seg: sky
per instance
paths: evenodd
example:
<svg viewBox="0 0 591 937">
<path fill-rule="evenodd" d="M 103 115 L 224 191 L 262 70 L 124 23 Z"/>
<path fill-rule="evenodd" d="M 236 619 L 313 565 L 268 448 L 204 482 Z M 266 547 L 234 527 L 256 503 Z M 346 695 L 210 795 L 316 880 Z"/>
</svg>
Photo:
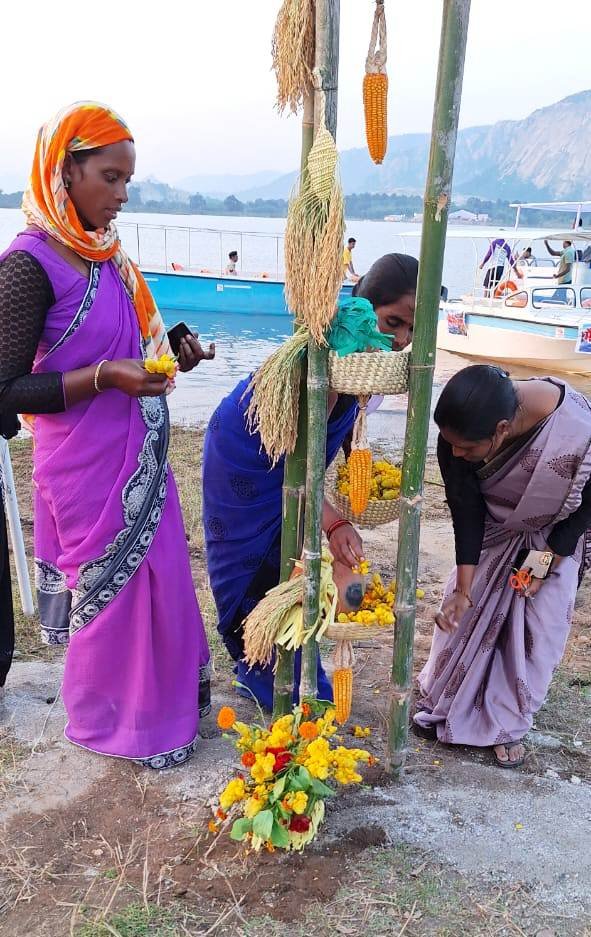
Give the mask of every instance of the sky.
<svg viewBox="0 0 591 937">
<path fill-rule="evenodd" d="M 135 135 L 137 150 L 136 179 L 151 175 L 172 184 L 191 174 L 244 174 L 264 170 L 289 171 L 299 163 L 299 117 L 278 115 L 274 108 L 275 86 L 270 66 L 270 40 L 279 0 L 158 0 L 104 0 L 99 4 L 31 0 L 2 6 L 0 185 L 6 191 L 22 186 L 28 174 L 37 128 L 58 108 L 77 99 L 94 99 L 107 103 L 123 115 Z M 528 3 L 494 4 L 487 0 L 472 0 L 461 118 L 462 127 L 524 117 L 533 110 L 591 86 L 588 59 L 591 12 L 590 0 L 570 0 L 566 17 L 556 0 L 534 0 Z M 443 0 L 385 0 L 388 25 L 389 134 L 426 131 L 430 128 Z M 343 149 L 364 145 L 361 85 L 374 5 L 373 0 L 341 0 L 341 24 L 338 146 Z M 25 43 L 24 9 L 28 20 Z"/>
</svg>

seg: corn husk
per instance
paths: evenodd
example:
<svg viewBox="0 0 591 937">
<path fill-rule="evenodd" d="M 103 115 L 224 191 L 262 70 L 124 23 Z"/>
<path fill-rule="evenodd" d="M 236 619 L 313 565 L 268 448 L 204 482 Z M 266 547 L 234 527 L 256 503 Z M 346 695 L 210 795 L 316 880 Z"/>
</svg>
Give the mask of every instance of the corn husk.
<svg viewBox="0 0 591 937">
<path fill-rule="evenodd" d="M 290 201 L 285 234 L 285 291 L 287 303 L 299 322 L 304 322 L 317 343 L 326 344 L 325 331 L 334 316 L 342 279 L 341 253 L 345 227 L 343 193 L 337 174 L 337 150 L 332 136 L 322 121 L 309 155 L 307 167 Z"/>
<path fill-rule="evenodd" d="M 299 329 L 256 370 L 245 393 L 252 391 L 251 399 L 246 411 L 247 427 L 251 434 L 259 432 L 263 446 L 273 466 L 283 455 L 293 453 L 296 444 L 299 409 L 299 391 L 302 363 L 307 348 L 308 332 L 304 329 Z"/>
<path fill-rule="evenodd" d="M 295 114 L 303 102 L 304 97 L 312 91 L 315 43 L 315 0 L 284 0 L 278 14 L 273 34 L 272 47 L 273 68 L 277 78 L 277 108 L 282 113 L 287 107 Z"/>
<path fill-rule="evenodd" d="M 257 664 L 267 665 L 271 663 L 275 643 L 289 650 L 296 650 L 308 641 L 313 633 L 318 641 L 330 625 L 334 624 L 338 600 L 338 592 L 332 576 L 332 557 L 326 549 L 322 555 L 320 585 L 320 623 L 306 629 L 303 620 L 303 591 L 305 587 L 305 577 L 301 574 L 279 584 L 269 591 L 244 620 L 244 660 L 251 667 Z M 299 560 L 295 565 L 296 572 L 301 573 L 304 567 Z"/>
</svg>

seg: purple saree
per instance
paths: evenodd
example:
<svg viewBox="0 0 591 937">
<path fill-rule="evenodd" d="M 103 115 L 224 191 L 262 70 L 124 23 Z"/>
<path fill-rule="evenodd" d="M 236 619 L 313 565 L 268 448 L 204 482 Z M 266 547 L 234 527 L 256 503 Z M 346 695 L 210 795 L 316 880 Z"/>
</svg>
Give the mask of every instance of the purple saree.
<svg viewBox="0 0 591 937">
<path fill-rule="evenodd" d="M 58 413 L 34 418 L 35 545 L 39 604 L 45 641 L 55 644 L 68 643 L 62 692 L 68 716 L 65 736 L 74 743 L 100 753 L 135 759 L 156 769 L 183 762 L 194 750 L 199 716 L 209 709 L 209 651 L 192 581 L 185 533 L 175 483 L 167 463 L 169 424 L 165 398 L 132 398 L 116 390 L 108 390 Z M 53 287 L 55 303 L 49 310 L 33 371 L 67 371 L 95 364 L 104 359 L 143 358 L 137 316 L 113 262 L 92 265 L 88 281 L 59 257 L 39 234 L 23 234 L 16 239 L 8 250 L 27 250 L 43 265 Z"/>
<path fill-rule="evenodd" d="M 532 726 L 533 717 L 544 701 L 553 673 L 563 654 L 571 623 L 585 540 L 582 536 L 572 557 L 565 558 L 532 599 L 522 599 L 509 587 L 509 576 L 521 548 L 544 549 L 551 527 L 578 509 L 582 490 L 591 475 L 591 407 L 585 398 L 557 379 L 551 381 L 565 390 L 562 402 L 526 442 L 499 461 L 493 460 L 481 475 L 480 486 L 487 508 L 484 544 L 471 589 L 475 608 L 468 610 L 455 633 L 447 634 L 436 627 L 428 661 L 419 677 L 419 702 L 415 722 L 424 727 L 435 726 L 440 742 L 486 747 L 520 740 Z M 447 596 L 455 587 L 455 569 L 445 590 Z"/>
</svg>

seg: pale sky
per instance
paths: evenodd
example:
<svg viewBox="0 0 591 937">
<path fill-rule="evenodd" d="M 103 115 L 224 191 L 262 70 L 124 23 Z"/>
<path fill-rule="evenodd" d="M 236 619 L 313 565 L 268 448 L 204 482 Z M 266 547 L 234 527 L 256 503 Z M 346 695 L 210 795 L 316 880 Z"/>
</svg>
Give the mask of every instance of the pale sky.
<svg viewBox="0 0 591 937">
<path fill-rule="evenodd" d="M 279 0 L 143 0 L 104 0 L 99 4 L 38 0 L 3 3 L 0 84 L 2 91 L 2 137 L 0 151 L 0 188 L 16 187 L 28 174 L 36 132 L 43 120 L 64 104 L 84 98 L 103 100 L 122 114 L 135 134 L 138 156 L 136 179 L 151 174 L 172 184 L 191 173 L 249 173 L 264 169 L 288 171 L 298 164 L 299 118 L 278 116 L 274 110 L 275 81 L 270 68 L 270 38 Z M 590 0 L 534 0 L 511 3 L 473 0 L 461 117 L 462 127 L 527 116 L 534 109 L 591 86 L 588 43 L 591 32 Z M 385 0 L 388 23 L 389 133 L 420 132 L 430 128 L 442 0 Z M 341 31 L 338 144 L 341 149 L 364 145 L 361 84 L 374 5 L 373 0 L 341 0 Z"/>
</svg>

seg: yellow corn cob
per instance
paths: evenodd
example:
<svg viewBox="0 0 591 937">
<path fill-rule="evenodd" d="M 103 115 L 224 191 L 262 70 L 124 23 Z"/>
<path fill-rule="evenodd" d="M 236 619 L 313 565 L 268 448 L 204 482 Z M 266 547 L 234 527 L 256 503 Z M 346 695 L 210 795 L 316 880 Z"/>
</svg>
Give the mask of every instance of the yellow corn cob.
<svg viewBox="0 0 591 937">
<path fill-rule="evenodd" d="M 363 95 L 367 144 L 370 156 L 375 164 L 382 164 L 387 148 L 387 100 L 388 78 L 385 73 L 370 73 L 364 75 L 363 86 Z"/>
<path fill-rule="evenodd" d="M 352 511 L 356 516 L 364 512 L 367 507 L 369 499 L 372 473 L 372 458 L 370 449 L 353 449 L 348 459 L 349 473 L 349 497 Z"/>
<path fill-rule="evenodd" d="M 350 716 L 352 703 L 352 668 L 343 668 L 334 671 L 333 676 L 333 694 L 336 713 L 336 719 L 339 724 L 344 724 Z"/>
</svg>

